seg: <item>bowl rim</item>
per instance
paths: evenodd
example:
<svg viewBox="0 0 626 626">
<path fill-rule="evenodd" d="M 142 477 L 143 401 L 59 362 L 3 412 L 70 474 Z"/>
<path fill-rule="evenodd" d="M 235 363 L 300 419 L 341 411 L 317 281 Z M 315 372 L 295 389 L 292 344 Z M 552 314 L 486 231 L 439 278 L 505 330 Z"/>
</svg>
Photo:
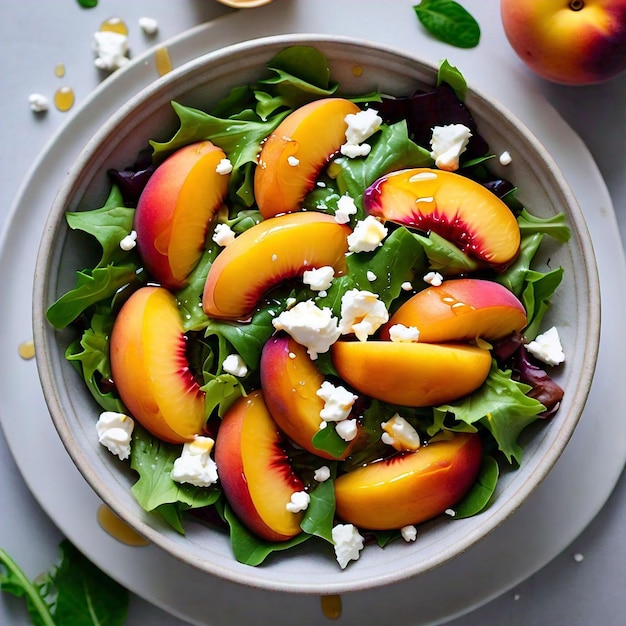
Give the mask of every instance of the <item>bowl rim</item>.
<svg viewBox="0 0 626 626">
<path fill-rule="evenodd" d="M 379 51 L 415 63 L 436 76 L 437 68 L 435 64 L 418 56 L 395 47 L 359 38 L 339 35 L 292 33 L 262 37 L 230 45 L 208 53 L 189 61 L 137 92 L 99 128 L 77 157 L 67 177 L 60 187 L 45 225 L 36 262 L 33 289 L 33 333 L 36 349 L 37 368 L 45 399 L 55 427 L 69 455 L 87 482 L 102 500 L 127 523 L 153 543 L 179 559 L 178 546 L 159 530 L 121 508 L 117 498 L 94 469 L 78 447 L 64 415 L 63 404 L 55 386 L 52 368 L 47 367 L 52 350 L 48 340 L 56 331 L 50 327 L 45 318 L 50 279 L 46 270 L 58 234 L 65 226 L 63 216 L 67 202 L 75 189 L 77 175 L 119 123 L 148 98 L 154 96 L 199 68 L 261 48 L 274 50 L 290 45 L 336 44 Z M 203 571 L 238 583 L 269 590 L 316 594 L 323 593 L 343 593 L 386 585 L 425 572 L 447 561 L 472 546 L 512 515 L 552 469 L 570 438 L 582 413 L 590 389 L 599 347 L 600 327 L 600 290 L 596 263 L 590 236 L 581 210 L 570 188 L 558 167 L 536 136 L 506 107 L 468 81 L 468 100 L 471 108 L 481 102 L 512 122 L 531 146 L 535 149 L 557 184 L 559 192 L 570 209 L 568 218 L 580 236 L 579 244 L 587 262 L 583 267 L 588 288 L 589 312 L 589 332 L 586 336 L 585 349 L 586 358 L 581 373 L 581 382 L 570 410 L 576 417 L 566 420 L 559 429 L 554 444 L 542 458 L 539 466 L 522 486 L 508 499 L 505 507 L 499 507 L 482 526 L 469 533 L 433 558 L 422 561 L 421 565 L 409 570 L 404 569 L 367 581 L 334 582 L 315 586 L 294 582 L 285 584 L 257 575 L 258 568 L 236 571 L 197 557 L 185 561 Z"/>
</svg>

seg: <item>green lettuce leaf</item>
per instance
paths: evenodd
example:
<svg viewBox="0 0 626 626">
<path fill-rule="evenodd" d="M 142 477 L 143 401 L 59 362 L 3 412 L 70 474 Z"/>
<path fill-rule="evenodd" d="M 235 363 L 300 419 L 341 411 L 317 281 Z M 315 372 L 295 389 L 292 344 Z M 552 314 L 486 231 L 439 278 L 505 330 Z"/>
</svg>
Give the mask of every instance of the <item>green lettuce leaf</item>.
<svg viewBox="0 0 626 626">
<path fill-rule="evenodd" d="M 441 414 L 451 413 L 457 421 L 474 426 L 478 422 L 491 433 L 499 449 L 510 463 L 515 462 L 522 463 L 522 447 L 516 443 L 523 429 L 537 419 L 538 415 L 546 409 L 539 401 L 525 395 L 532 387 L 511 379 L 511 370 L 503 371 L 498 368 L 494 361 L 485 383 L 475 392 L 457 402 L 440 406 L 434 409 L 435 414 L 439 414 L 438 424 L 442 424 Z M 428 431 L 432 436 L 436 430 L 434 426 Z"/>
</svg>

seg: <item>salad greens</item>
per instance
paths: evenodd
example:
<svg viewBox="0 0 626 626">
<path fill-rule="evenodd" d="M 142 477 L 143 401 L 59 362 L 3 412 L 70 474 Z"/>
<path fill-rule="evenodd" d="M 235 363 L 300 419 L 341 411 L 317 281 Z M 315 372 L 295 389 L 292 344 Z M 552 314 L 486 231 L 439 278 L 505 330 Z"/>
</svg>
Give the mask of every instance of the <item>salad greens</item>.
<svg viewBox="0 0 626 626">
<path fill-rule="evenodd" d="M 423 0 L 414 7 L 417 17 L 424 27 L 435 37 L 445 43 L 461 48 L 472 48 L 478 45 L 480 38 L 480 27 L 471 14 L 458 3 L 453 0 Z"/>
<path fill-rule="evenodd" d="M 208 139 L 225 151 L 233 165 L 228 196 L 229 210 L 218 213 L 217 222 L 229 225 L 238 234 L 262 219 L 254 202 L 253 175 L 260 144 L 292 110 L 311 100 L 337 93 L 339 86 L 332 80 L 325 57 L 315 48 L 297 45 L 276 55 L 267 65 L 268 74 L 255 84 L 236 88 L 209 113 L 174 102 L 172 106 L 180 126 L 169 141 L 151 141 L 152 169 L 138 164 L 128 171 L 112 172 L 112 189 L 102 208 L 66 215 L 74 235 L 96 238 L 102 252 L 89 268 L 77 273 L 76 287 L 60 297 L 48 310 L 48 320 L 55 328 L 76 327 L 78 337 L 67 347 L 67 357 L 83 377 L 100 408 L 125 412 L 111 379 L 108 342 L 116 313 L 128 294 L 149 281 L 137 251 L 122 251 L 118 242 L 133 229 L 134 205 L 151 170 L 176 149 L 195 141 Z M 560 267 L 543 273 L 532 266 L 544 236 L 565 243 L 570 235 L 562 215 L 545 219 L 531 215 L 518 201 L 514 185 L 489 172 L 490 151 L 463 101 L 467 87 L 461 72 L 444 60 L 433 88 L 397 98 L 376 94 L 356 95 L 353 99 L 376 107 L 384 122 L 380 131 L 368 140 L 372 152 L 363 159 L 335 158 L 319 178 L 320 184 L 304 198 L 304 209 L 334 214 L 340 197 L 347 193 L 357 202 L 355 221 L 365 216 L 361 200 L 364 189 L 379 177 L 397 169 L 433 166 L 427 139 L 433 124 L 464 123 L 473 131 L 459 172 L 484 184 L 505 201 L 517 217 L 522 237 L 520 254 L 506 270 L 486 276 L 503 284 L 523 301 L 530 324 L 523 335 L 534 338 L 563 275 Z M 366 443 L 340 464 L 342 472 L 389 454 L 389 447 L 381 443 L 382 423 L 399 411 L 427 439 L 444 430 L 480 433 L 487 451 L 477 483 L 457 506 L 457 518 L 474 515 L 489 504 L 498 479 L 499 463 L 517 465 L 522 461 L 521 432 L 534 421 L 556 410 L 562 392 L 541 367 L 530 363 L 518 336 L 495 345 L 492 366 L 486 382 L 474 393 L 454 403 L 422 409 L 401 408 L 374 399 L 358 409 Z M 131 491 L 144 509 L 160 514 L 179 532 L 184 533 L 184 519 L 190 515 L 200 521 L 209 519 L 229 529 L 234 556 L 243 563 L 258 565 L 270 554 L 314 538 L 330 544 L 334 513 L 333 479 L 339 468 L 331 461 L 332 477 L 319 485 L 310 477 L 318 460 L 287 442 L 290 461 L 310 492 L 311 501 L 301 525 L 303 532 L 289 542 L 269 543 L 250 533 L 233 514 L 219 487 L 201 488 L 175 483 L 169 475 L 182 446 L 163 443 L 138 426 L 133 435 L 131 467 L 139 476 Z M 220 249 L 211 239 L 212 231 L 207 235 L 206 250 L 184 288 L 175 293 L 188 339 L 188 357 L 206 395 L 207 429 L 216 433 L 221 417 L 238 398 L 259 387 L 259 364 L 264 343 L 275 332 L 271 321 L 291 304 L 311 298 L 311 292 L 303 283 L 282 285 L 258 306 L 248 323 L 207 318 L 200 305 L 205 279 Z M 375 291 L 391 313 L 410 297 L 401 285 L 409 281 L 417 291 L 424 287 L 422 276 L 434 269 L 449 277 L 479 270 L 475 260 L 438 235 L 389 224 L 391 233 L 376 250 L 347 256 L 347 273 L 337 278 L 317 303 L 339 315 L 342 295 L 355 288 Z M 338 458 L 347 446 L 332 427 L 321 430 L 312 440 L 316 447 Z M 222 363 L 229 354 L 239 354 L 250 371 L 242 380 L 222 371 Z M 319 355 L 316 365 L 325 376 L 337 375 L 328 353 Z M 371 533 L 381 546 L 400 536 L 396 531 Z M 422 1 L 422 9 L 453 4 Z"/>
<path fill-rule="evenodd" d="M 4 549 L 0 549 L 0 566 L 4 566 L 5 574 L 0 570 L 0 587 L 3 591 L 25 599 L 32 624 L 36 626 L 120 626 L 125 622 L 128 610 L 129 598 L 128 591 L 101 571 L 77 550 L 67 539 L 60 543 L 61 562 L 50 571 L 31 581 Z"/>
</svg>

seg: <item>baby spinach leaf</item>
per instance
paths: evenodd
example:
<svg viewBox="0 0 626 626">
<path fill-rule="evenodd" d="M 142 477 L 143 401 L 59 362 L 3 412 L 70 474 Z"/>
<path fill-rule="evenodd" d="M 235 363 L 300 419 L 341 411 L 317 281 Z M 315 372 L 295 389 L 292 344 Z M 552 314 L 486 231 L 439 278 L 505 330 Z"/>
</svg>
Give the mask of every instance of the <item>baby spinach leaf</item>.
<svg viewBox="0 0 626 626">
<path fill-rule="evenodd" d="M 472 48 L 478 45 L 480 38 L 480 28 L 474 17 L 458 3 L 453 0 L 422 0 L 419 4 L 413 7 L 420 22 L 434 37 L 445 43 L 461 48 Z"/>
<path fill-rule="evenodd" d="M 358 207 L 362 210 L 362 197 L 365 189 L 380 177 L 392 171 L 414 167 L 428 167 L 434 164 L 429 152 L 409 139 L 406 121 L 401 121 L 391 125 L 382 125 L 379 131 L 370 140 L 372 147 L 368 156 L 364 158 L 338 157 L 329 168 L 329 174 L 336 179 L 340 195 L 349 194 L 354 200 Z"/>
<path fill-rule="evenodd" d="M 499 475 L 499 467 L 497 461 L 489 455 L 484 455 L 477 480 L 470 490 L 454 508 L 455 513 L 454 518 L 456 520 L 473 516 L 485 509 L 488 505 L 495 491 Z"/>
<path fill-rule="evenodd" d="M 205 382 L 201 388 L 205 393 L 205 398 L 206 414 L 211 415 L 216 408 L 218 414 L 221 418 L 226 412 L 237 400 L 245 395 L 245 390 L 240 380 L 231 374 L 223 373 L 225 374 L 215 375 L 205 372 Z"/>
<path fill-rule="evenodd" d="M 311 441 L 314 447 L 319 450 L 326 452 L 335 458 L 340 458 L 345 451 L 348 445 L 348 443 L 338 435 L 334 426 L 329 424 L 324 428 L 320 429 L 313 437 Z"/>
<path fill-rule="evenodd" d="M 285 550 L 298 545 L 311 538 L 311 534 L 301 533 L 293 538 L 283 542 L 272 542 L 264 540 L 247 530 L 234 513 L 228 504 L 224 504 L 223 515 L 230 528 L 230 537 L 232 550 L 237 561 L 244 564 L 254 566 L 260 565 L 272 552 Z"/>
<path fill-rule="evenodd" d="M 333 544 L 332 536 L 332 532 L 335 510 L 335 493 L 332 479 L 328 479 L 317 486 L 310 494 L 310 502 L 303 519 L 300 525 L 303 531 L 311 535 L 315 535 Z"/>
<path fill-rule="evenodd" d="M 477 262 L 462 251 L 456 246 L 433 231 L 430 231 L 427 236 L 416 233 L 412 234 L 422 245 L 428 258 L 430 269 L 440 272 L 444 275 L 452 275 L 469 273 L 477 270 L 479 266 Z"/>
<path fill-rule="evenodd" d="M 442 83 L 446 83 L 451 86 L 459 100 L 464 100 L 467 93 L 467 81 L 457 67 L 453 66 L 445 59 L 439 65 L 437 77 L 437 86 L 439 87 Z"/>
</svg>

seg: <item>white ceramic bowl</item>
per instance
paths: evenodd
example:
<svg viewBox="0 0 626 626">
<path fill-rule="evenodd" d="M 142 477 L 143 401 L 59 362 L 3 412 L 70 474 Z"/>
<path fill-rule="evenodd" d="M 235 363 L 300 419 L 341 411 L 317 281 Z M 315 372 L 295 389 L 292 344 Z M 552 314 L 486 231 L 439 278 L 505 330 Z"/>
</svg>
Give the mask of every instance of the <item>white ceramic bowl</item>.
<svg viewBox="0 0 626 626">
<path fill-rule="evenodd" d="M 433 84 L 437 68 L 420 59 L 389 48 L 349 38 L 307 35 L 284 35 L 242 43 L 205 55 L 166 75 L 135 96 L 105 124 L 85 148 L 61 187 L 46 225 L 37 262 L 34 291 L 34 333 L 38 367 L 44 394 L 57 430 L 72 459 L 94 490 L 122 519 L 155 544 L 185 562 L 220 577 L 260 588 L 307 593 L 340 593 L 383 585 L 427 571 L 453 558 L 477 542 L 510 516 L 549 472 L 566 445 L 582 412 L 593 376 L 599 340 L 599 289 L 593 250 L 581 212 L 558 169 L 541 144 L 512 114 L 479 90 L 470 89 L 466 101 L 495 155 L 507 149 L 515 158 L 503 174 L 519 186 L 519 197 L 536 215 L 549 216 L 564 211 L 573 235 L 568 245 L 551 245 L 547 240 L 543 254 L 553 268 L 561 264 L 566 272 L 547 321 L 558 326 L 568 359 L 555 378 L 566 392 L 558 413 L 547 423 L 533 425 L 524 433 L 525 451 L 521 468 L 503 474 L 493 504 L 481 514 L 464 520 L 439 519 L 421 526 L 416 543 L 395 542 L 383 550 L 369 545 L 358 560 L 342 571 L 328 551 L 322 554 L 309 542 L 292 551 L 276 555 L 256 569 L 234 561 L 227 534 L 190 522 L 183 537 L 156 518 L 143 512 L 130 493 L 134 475 L 97 443 L 94 425 L 100 412 L 79 376 L 63 356 L 72 331 L 56 332 L 45 320 L 45 308 L 74 285 L 75 271 L 86 267 L 87 251 L 67 228 L 63 213 L 101 206 L 110 186 L 106 170 L 128 166 L 149 138 L 167 138 L 178 128 L 170 103 L 171 99 L 206 110 L 235 86 L 249 83 L 259 78 L 266 62 L 285 46 L 299 43 L 317 46 L 328 57 L 332 73 L 345 93 L 365 93 L 373 90 L 405 96 L 420 86 Z M 355 65 L 363 69 L 358 78 L 353 71 Z"/>
</svg>

